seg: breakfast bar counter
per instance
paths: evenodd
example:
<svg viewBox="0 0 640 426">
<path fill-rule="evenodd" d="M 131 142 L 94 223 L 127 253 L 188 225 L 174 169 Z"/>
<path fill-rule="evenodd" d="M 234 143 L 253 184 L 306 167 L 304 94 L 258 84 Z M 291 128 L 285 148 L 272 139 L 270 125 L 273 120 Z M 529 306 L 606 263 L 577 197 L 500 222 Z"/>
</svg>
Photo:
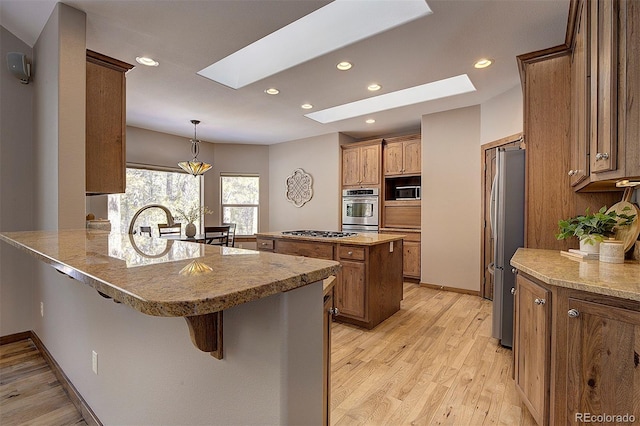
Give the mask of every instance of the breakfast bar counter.
<svg viewBox="0 0 640 426">
<path fill-rule="evenodd" d="M 298 288 L 324 279 L 337 273 L 339 266 L 338 262 L 308 258 L 298 258 L 270 253 L 193 243 L 89 229 L 76 230 L 8 232 L 0 234 L 0 240 L 28 253 L 72 278 L 92 287 L 101 294 L 145 314 L 164 317 L 186 317 L 195 344 L 204 351 L 213 352 L 206 341 L 211 327 L 217 328 L 221 317 L 212 315 L 232 307 Z"/>
</svg>

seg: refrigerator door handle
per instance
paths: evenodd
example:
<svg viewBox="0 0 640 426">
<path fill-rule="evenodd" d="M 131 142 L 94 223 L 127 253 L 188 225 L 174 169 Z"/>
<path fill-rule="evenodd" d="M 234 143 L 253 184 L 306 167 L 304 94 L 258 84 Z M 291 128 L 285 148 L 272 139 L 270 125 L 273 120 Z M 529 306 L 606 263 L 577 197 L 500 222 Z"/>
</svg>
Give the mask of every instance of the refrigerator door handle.
<svg viewBox="0 0 640 426">
<path fill-rule="evenodd" d="M 497 200 L 496 200 L 498 181 L 498 174 L 497 170 L 492 183 L 490 198 L 490 223 L 492 235 L 493 239 L 495 240 L 497 236 L 496 222 L 497 210 Z"/>
<path fill-rule="evenodd" d="M 491 262 L 487 267 L 488 272 L 492 275 L 496 274 L 495 273 L 495 263 L 493 262 Z"/>
</svg>

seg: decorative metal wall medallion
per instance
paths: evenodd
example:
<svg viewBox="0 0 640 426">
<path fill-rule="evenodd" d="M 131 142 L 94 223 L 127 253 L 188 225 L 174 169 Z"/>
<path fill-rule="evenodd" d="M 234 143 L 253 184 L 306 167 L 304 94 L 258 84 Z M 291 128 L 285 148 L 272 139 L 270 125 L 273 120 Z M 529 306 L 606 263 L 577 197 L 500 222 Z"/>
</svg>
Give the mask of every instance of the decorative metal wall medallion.
<svg viewBox="0 0 640 426">
<path fill-rule="evenodd" d="M 301 207 L 312 198 L 313 194 L 312 185 L 313 181 L 311 175 L 307 174 L 303 169 L 295 169 L 291 175 L 286 178 L 286 198 L 297 207 Z"/>
</svg>

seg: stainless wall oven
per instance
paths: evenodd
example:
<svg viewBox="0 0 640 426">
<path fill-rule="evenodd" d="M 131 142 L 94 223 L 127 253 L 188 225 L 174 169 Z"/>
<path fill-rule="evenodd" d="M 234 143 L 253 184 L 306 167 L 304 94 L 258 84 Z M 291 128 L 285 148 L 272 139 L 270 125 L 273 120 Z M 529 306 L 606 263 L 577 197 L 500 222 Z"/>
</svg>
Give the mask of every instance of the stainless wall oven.
<svg viewBox="0 0 640 426">
<path fill-rule="evenodd" d="M 377 232 L 379 227 L 379 188 L 362 188 L 360 189 L 347 189 L 343 190 L 342 208 L 342 231 L 369 232 Z"/>
</svg>

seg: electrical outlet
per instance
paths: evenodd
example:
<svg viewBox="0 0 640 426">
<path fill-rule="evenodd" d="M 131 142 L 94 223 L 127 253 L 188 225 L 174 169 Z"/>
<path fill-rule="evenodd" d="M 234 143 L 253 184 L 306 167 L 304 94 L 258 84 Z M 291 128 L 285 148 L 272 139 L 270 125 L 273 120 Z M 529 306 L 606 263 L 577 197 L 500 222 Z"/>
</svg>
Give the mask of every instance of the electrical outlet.
<svg viewBox="0 0 640 426">
<path fill-rule="evenodd" d="M 97 376 L 98 372 L 98 355 L 96 351 L 92 351 L 92 369 L 95 375 L 96 374 Z"/>
<path fill-rule="evenodd" d="M 42 318 L 44 315 L 44 306 L 43 302 L 40 302 L 40 312 Z"/>
</svg>

